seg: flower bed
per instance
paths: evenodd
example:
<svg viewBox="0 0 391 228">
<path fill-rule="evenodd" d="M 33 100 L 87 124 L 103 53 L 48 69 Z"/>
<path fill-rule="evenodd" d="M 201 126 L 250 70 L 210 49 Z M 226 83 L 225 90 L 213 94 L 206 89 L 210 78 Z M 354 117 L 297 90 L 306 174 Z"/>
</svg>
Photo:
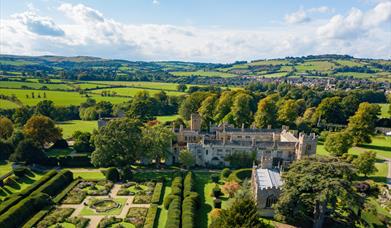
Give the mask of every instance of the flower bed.
<svg viewBox="0 0 391 228">
<path fill-rule="evenodd" d="M 146 215 L 148 211 L 148 208 L 136 207 L 130 207 L 125 220 L 124 221 L 134 224 L 137 227 L 143 227 L 145 221 Z"/>
<path fill-rule="evenodd" d="M 73 188 L 67 195 L 62 202 L 62 203 L 67 204 L 79 204 L 85 199 L 87 195 L 94 196 L 108 195 L 110 191 L 114 184 L 110 181 L 101 181 L 97 182 L 87 181 L 82 181 Z"/>
<path fill-rule="evenodd" d="M 94 199 L 89 203 L 89 207 L 93 209 L 97 212 L 101 213 L 103 212 L 107 212 L 116 208 L 122 207 L 121 206 L 121 204 L 111 199 Z"/>
<path fill-rule="evenodd" d="M 59 208 L 52 210 L 49 214 L 45 216 L 43 220 L 38 223 L 36 227 L 39 228 L 43 228 L 48 227 L 55 224 L 64 222 L 66 218 L 70 217 L 70 216 L 73 212 L 76 209 L 70 208 Z"/>
<path fill-rule="evenodd" d="M 148 195 L 152 194 L 156 184 L 155 182 L 144 182 L 140 183 L 132 182 L 128 182 L 122 185 L 121 184 L 121 188 L 118 192 L 117 195 Z"/>
</svg>

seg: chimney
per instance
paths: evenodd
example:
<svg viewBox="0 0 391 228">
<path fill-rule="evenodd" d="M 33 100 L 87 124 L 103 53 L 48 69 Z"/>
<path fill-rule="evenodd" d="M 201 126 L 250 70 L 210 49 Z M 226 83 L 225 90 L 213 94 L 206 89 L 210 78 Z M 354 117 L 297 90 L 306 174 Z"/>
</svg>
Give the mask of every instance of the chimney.
<svg viewBox="0 0 391 228">
<path fill-rule="evenodd" d="M 182 133 L 183 131 L 183 124 L 180 124 L 180 127 L 179 132 Z"/>
<path fill-rule="evenodd" d="M 267 129 L 270 129 L 268 130 L 272 129 L 272 127 L 269 123 L 269 125 L 267 125 Z"/>
<path fill-rule="evenodd" d="M 256 142 L 255 137 L 252 137 L 252 146 L 254 147 Z"/>
<path fill-rule="evenodd" d="M 241 130 L 243 133 L 244 131 L 244 123 L 242 123 Z"/>
</svg>

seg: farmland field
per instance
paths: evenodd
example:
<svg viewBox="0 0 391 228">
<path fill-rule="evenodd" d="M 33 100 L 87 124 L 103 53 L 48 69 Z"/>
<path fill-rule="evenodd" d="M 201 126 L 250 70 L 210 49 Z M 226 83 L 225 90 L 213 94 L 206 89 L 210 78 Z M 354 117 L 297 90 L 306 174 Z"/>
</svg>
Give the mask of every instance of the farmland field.
<svg viewBox="0 0 391 228">
<path fill-rule="evenodd" d="M 53 84 L 41 83 L 29 82 L 11 81 L 0 81 L 0 87 L 3 88 L 22 88 L 22 86 L 24 86 L 35 89 L 39 89 L 45 86 L 46 87 L 50 90 L 70 90 L 74 89 L 66 84 Z"/>
<path fill-rule="evenodd" d="M 18 105 L 10 101 L 6 100 L 0 99 L 0 108 L 6 109 L 10 109 L 17 108 L 18 106 Z"/>
<path fill-rule="evenodd" d="M 176 91 L 177 89 L 178 84 L 176 83 L 153 82 L 136 81 L 93 81 L 90 83 L 101 84 L 119 86 L 126 86 L 138 88 L 154 89 L 165 90 L 169 90 Z"/>
<path fill-rule="evenodd" d="M 63 129 L 63 136 L 64 138 L 68 138 L 72 136 L 74 132 L 79 131 L 92 133 L 93 130 L 98 128 L 97 123 L 97 121 L 89 121 L 77 120 L 74 120 L 70 121 L 66 121 L 57 123 L 57 126 Z"/>
<path fill-rule="evenodd" d="M 175 120 L 181 116 L 178 115 L 173 115 L 169 116 L 158 116 L 155 118 L 159 121 L 165 123 L 163 122 L 171 121 Z"/>
<path fill-rule="evenodd" d="M 178 71 L 174 72 L 169 72 L 172 74 L 176 76 L 195 76 L 212 77 L 234 77 L 237 75 L 233 74 L 224 72 L 210 71 L 188 71 L 190 72 L 184 71 Z"/>
<path fill-rule="evenodd" d="M 254 61 L 248 64 L 249 66 L 253 66 L 268 65 L 282 65 L 287 64 L 290 62 L 287 60 L 265 60 L 261 61 Z"/>
<path fill-rule="evenodd" d="M 296 65 L 296 69 L 300 72 L 307 71 L 307 70 L 312 71 L 327 71 L 332 70 L 332 68 L 336 65 L 332 63 L 327 61 L 308 61 L 297 66 Z"/>
<path fill-rule="evenodd" d="M 146 91 L 152 95 L 158 93 L 163 90 L 155 89 L 151 89 L 135 88 L 131 88 L 125 87 L 127 88 L 111 88 L 101 89 L 90 91 L 95 94 L 99 94 L 103 91 L 107 91 L 116 92 L 117 95 L 124 96 L 133 96 L 142 91 Z M 167 95 L 174 96 L 176 96 L 184 94 L 183 92 L 172 91 L 168 91 L 166 90 Z"/>
<path fill-rule="evenodd" d="M 0 89 L 0 94 L 9 95 L 15 95 L 23 104 L 32 106 L 43 100 L 52 100 L 56 106 L 61 106 L 78 105 L 83 102 L 85 102 L 87 98 L 83 96 L 76 92 L 51 91 L 41 90 L 30 90 L 8 89 Z M 97 101 L 97 102 L 102 101 L 109 101 L 113 103 L 120 103 L 128 100 L 128 98 L 116 97 L 103 97 L 99 95 L 93 95 L 89 96 Z M 35 98 L 30 98 L 34 92 Z M 37 98 L 39 94 L 42 98 Z M 46 98 L 43 97 L 45 92 Z M 4 108 L 1 105 L 0 108 Z"/>
<path fill-rule="evenodd" d="M 377 104 L 380 105 L 381 109 L 381 113 L 380 118 L 389 118 L 390 116 L 389 112 L 388 114 L 389 110 L 390 104 Z"/>
</svg>

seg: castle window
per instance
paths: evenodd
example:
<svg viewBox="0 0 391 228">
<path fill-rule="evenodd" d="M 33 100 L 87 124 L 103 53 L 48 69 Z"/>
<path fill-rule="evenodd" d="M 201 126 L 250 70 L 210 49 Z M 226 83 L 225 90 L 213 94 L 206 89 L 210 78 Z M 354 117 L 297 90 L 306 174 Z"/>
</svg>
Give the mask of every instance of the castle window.
<svg viewBox="0 0 391 228">
<path fill-rule="evenodd" d="M 250 136 L 245 136 L 246 139 L 250 139 Z"/>
<path fill-rule="evenodd" d="M 273 195 L 271 195 L 267 197 L 266 202 L 266 208 L 271 208 L 271 206 L 277 202 L 277 198 Z"/>
<path fill-rule="evenodd" d="M 236 137 L 241 139 L 242 137 L 243 136 L 238 136 Z"/>
<path fill-rule="evenodd" d="M 208 155 L 208 150 L 206 150 L 206 155 Z"/>
</svg>

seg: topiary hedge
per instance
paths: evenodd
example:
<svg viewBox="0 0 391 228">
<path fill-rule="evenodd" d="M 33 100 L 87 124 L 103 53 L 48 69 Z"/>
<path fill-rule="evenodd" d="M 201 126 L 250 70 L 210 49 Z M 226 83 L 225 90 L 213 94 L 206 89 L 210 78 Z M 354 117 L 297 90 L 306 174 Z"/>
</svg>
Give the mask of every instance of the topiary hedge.
<svg viewBox="0 0 391 228">
<path fill-rule="evenodd" d="M 190 228 L 195 227 L 195 217 L 196 211 L 199 205 L 199 194 L 195 192 L 191 192 L 183 201 L 182 208 L 182 227 L 185 228 Z"/>
<path fill-rule="evenodd" d="M 178 228 L 180 227 L 181 219 L 181 203 L 179 198 L 175 198 L 170 204 L 168 211 L 166 224 L 165 227 L 168 228 Z"/>
<path fill-rule="evenodd" d="M 53 206 L 49 206 L 41 210 L 33 216 L 33 217 L 29 219 L 27 223 L 24 224 L 22 228 L 29 228 L 33 227 L 47 215 L 51 210 Z"/>
<path fill-rule="evenodd" d="M 252 173 L 252 169 L 250 168 L 245 168 L 243 169 L 239 169 L 234 171 L 230 174 L 228 179 L 231 181 L 235 181 L 239 183 L 243 182 L 246 178 L 247 179 L 251 178 Z"/>
<path fill-rule="evenodd" d="M 29 195 L 34 191 L 45 183 L 50 179 L 57 174 L 57 171 L 53 170 L 52 170 L 43 175 L 39 180 L 35 182 L 25 189 L 21 191 L 10 196 L 7 200 L 3 201 L 0 205 L 0 214 L 2 214 L 6 211 L 11 207 L 15 205 L 25 197 Z"/>
<path fill-rule="evenodd" d="M 27 197 L 12 207 L 6 212 L 0 216 L 0 227 L 20 227 L 33 215 L 42 209 L 51 204 L 50 198 L 47 194 L 39 193 Z"/>
<path fill-rule="evenodd" d="M 144 228 L 151 228 L 155 227 L 155 225 L 157 218 L 158 205 L 156 204 L 151 204 L 148 210 L 144 225 Z"/>
<path fill-rule="evenodd" d="M 55 203 L 59 203 L 74 187 L 82 181 L 82 179 L 80 178 L 75 179 L 71 184 L 70 184 L 54 198 L 53 197 L 53 202 Z"/>
<path fill-rule="evenodd" d="M 183 178 L 180 176 L 177 177 L 176 176 L 172 182 L 171 189 L 171 193 L 172 195 L 176 195 L 182 197 L 182 195 L 183 183 L 182 185 Z"/>
<path fill-rule="evenodd" d="M 152 197 L 151 203 L 153 204 L 156 203 L 154 204 L 159 204 L 161 199 L 161 195 L 163 186 L 163 183 L 157 183 L 155 186 L 155 187 Z"/>
<path fill-rule="evenodd" d="M 62 190 L 68 186 L 73 180 L 73 174 L 71 171 L 67 170 L 62 170 L 55 176 L 47 182 L 38 188 L 35 192 L 40 192 L 48 194 L 50 196 L 55 196 Z"/>
<path fill-rule="evenodd" d="M 192 172 L 188 172 L 185 177 L 184 182 L 183 193 L 183 197 L 187 197 L 194 189 L 194 179 L 193 174 Z"/>
<path fill-rule="evenodd" d="M 118 171 L 117 168 L 113 167 L 109 167 L 105 173 L 106 179 L 111 181 L 113 182 L 117 182 L 119 180 L 119 176 L 120 176 Z"/>
</svg>

